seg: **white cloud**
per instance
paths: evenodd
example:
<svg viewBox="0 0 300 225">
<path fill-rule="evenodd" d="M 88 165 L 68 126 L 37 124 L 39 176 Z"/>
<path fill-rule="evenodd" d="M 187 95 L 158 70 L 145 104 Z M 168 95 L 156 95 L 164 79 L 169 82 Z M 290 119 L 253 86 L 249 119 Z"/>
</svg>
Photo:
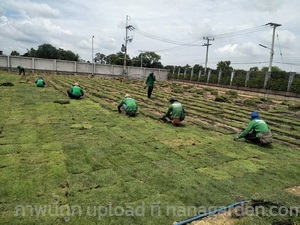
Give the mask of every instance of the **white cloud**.
<svg viewBox="0 0 300 225">
<path fill-rule="evenodd" d="M 228 44 L 230 45 L 226 45 L 221 48 L 216 49 L 215 51 L 218 55 L 218 53 L 223 54 L 231 54 L 236 53 L 236 52 L 238 45 L 239 44 Z"/>
<path fill-rule="evenodd" d="M 52 8 L 47 4 L 45 3 L 39 3 L 34 1 L 26 0 L 9 0 L 11 1 L 7 1 L 7 3 L 8 7 L 12 7 L 12 9 L 20 11 L 22 14 L 27 15 L 30 17 L 35 17 L 52 18 L 56 18 L 60 16 L 60 14 L 59 10 Z"/>
<path fill-rule="evenodd" d="M 300 18 L 300 0 L 291 0 L 287 3 L 280 0 L 255 0 L 251 1 L 245 0 L 205 0 L 201 1 L 195 0 L 145 0 L 141 1 L 131 0 L 124 1 L 118 0 L 101 1 L 87 0 L 71 0 L 63 2 L 59 0 L 2 0 L 0 8 L 0 50 L 4 50 L 4 54 L 10 54 L 11 50 L 22 49 L 21 54 L 25 53 L 27 49 L 34 48 L 45 43 L 70 50 L 86 60 L 91 59 L 92 36 L 94 36 L 94 53 L 100 52 L 107 55 L 119 52 L 121 46 L 124 42 L 125 34 L 126 15 L 130 16 L 129 24 L 150 35 L 143 35 L 136 30 L 133 40 L 128 46 L 128 52 L 131 58 L 139 54 L 139 50 L 157 51 L 162 57 L 162 64 L 167 65 L 187 65 L 201 64 L 205 63 L 206 48 L 204 44 L 203 36 L 216 37 L 209 48 L 209 66 L 215 68 L 217 62 L 228 60 L 239 62 L 241 67 L 246 68 L 262 65 L 249 65 L 248 62 L 265 61 L 269 56 L 269 50 L 258 47 L 260 43 L 271 47 L 272 33 L 272 28 L 258 30 L 263 25 L 270 22 L 283 24 L 275 30 L 279 37 L 275 39 L 276 55 L 280 44 L 280 48 L 287 61 L 297 58 L 300 53 L 298 45 L 300 34 L 298 22 Z M 179 46 L 166 40 L 171 40 L 178 43 L 196 43 L 196 46 Z M 254 27 L 258 31 L 242 34 L 237 32 Z M 300 72 L 300 59 L 298 67 Z M 156 40 L 158 36 L 162 40 Z"/>
</svg>

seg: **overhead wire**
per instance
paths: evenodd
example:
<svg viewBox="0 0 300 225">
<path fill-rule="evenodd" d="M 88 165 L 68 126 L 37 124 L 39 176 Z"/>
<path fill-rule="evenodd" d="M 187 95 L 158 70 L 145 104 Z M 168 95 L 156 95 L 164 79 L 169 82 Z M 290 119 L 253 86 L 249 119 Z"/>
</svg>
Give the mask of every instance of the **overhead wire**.
<svg viewBox="0 0 300 225">
<path fill-rule="evenodd" d="M 154 35 L 143 31 L 139 29 L 135 28 L 135 31 L 139 34 L 149 38 L 152 39 L 163 42 L 177 45 L 177 46 L 164 49 L 155 50 L 154 52 L 159 52 L 177 50 L 189 47 L 198 46 L 204 46 L 201 44 L 197 44 L 202 41 L 202 38 L 197 39 L 190 42 L 184 43 L 172 40 Z M 211 37 L 220 39 L 222 38 L 231 37 L 240 35 L 244 35 L 256 32 L 259 32 L 267 29 L 267 25 L 263 25 L 255 27 L 246 29 L 227 33 L 208 36 Z"/>
<path fill-rule="evenodd" d="M 140 30 L 136 28 L 136 32 L 146 37 L 160 41 L 168 43 L 173 44 L 184 46 L 201 46 L 196 44 L 197 43 L 201 41 L 199 40 L 198 39 L 190 42 L 185 43 L 172 40 L 160 37 L 146 32 Z"/>
<path fill-rule="evenodd" d="M 202 41 L 203 41 L 202 38 L 197 39 L 186 43 L 173 40 L 157 36 L 143 31 L 135 28 L 135 31 L 139 34 L 151 39 L 171 44 L 177 45 L 178 46 L 162 49 L 156 50 L 153 52 L 160 52 L 178 50 L 189 47 L 198 46 L 202 46 L 204 45 L 198 43 Z M 242 30 L 235 31 L 221 34 L 219 34 L 208 36 L 210 38 L 219 39 L 232 37 L 242 35 L 247 35 L 252 33 L 259 32 L 266 30 L 270 28 L 267 23 L 266 25 L 262 25 Z M 277 33 L 277 37 L 279 45 L 281 59 L 283 66 L 286 64 L 291 65 L 300 66 L 299 64 L 295 63 L 284 63 L 278 34 Z M 232 62 L 231 64 L 256 64 L 269 63 L 267 62 L 249 62 L 241 63 L 237 62 L 237 63 Z M 276 63 L 280 63 L 275 61 L 274 61 Z"/>
<path fill-rule="evenodd" d="M 284 65 L 282 53 L 280 44 L 278 32 L 277 34 L 277 38 L 279 46 L 280 53 L 282 64 L 285 71 L 285 65 Z"/>
<path fill-rule="evenodd" d="M 248 34 L 262 31 L 268 29 L 267 25 L 261 25 L 259 26 L 250 28 L 242 30 L 235 31 L 227 33 L 214 35 L 209 36 L 209 38 L 213 38 L 218 39 L 230 37 L 242 35 L 244 35 Z"/>
</svg>

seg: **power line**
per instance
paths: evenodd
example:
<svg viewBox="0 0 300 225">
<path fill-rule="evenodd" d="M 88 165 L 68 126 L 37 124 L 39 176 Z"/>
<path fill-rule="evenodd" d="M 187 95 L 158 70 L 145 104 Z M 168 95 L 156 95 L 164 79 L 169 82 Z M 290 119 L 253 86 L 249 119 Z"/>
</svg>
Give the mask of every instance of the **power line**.
<svg viewBox="0 0 300 225">
<path fill-rule="evenodd" d="M 283 60 L 281 48 L 279 38 L 278 32 L 277 34 L 277 38 L 279 46 L 280 53 L 282 64 L 285 71 L 285 68 Z"/>
<path fill-rule="evenodd" d="M 240 30 L 232 32 L 220 34 L 214 35 L 209 36 L 209 37 L 217 39 L 225 38 L 230 37 L 236 36 L 249 34 L 251 33 L 258 32 L 268 29 L 267 24 L 266 25 L 262 25 L 255 27 L 242 30 Z"/>
<path fill-rule="evenodd" d="M 136 28 L 136 32 L 148 38 L 167 43 L 172 44 L 174 44 L 179 45 L 174 47 L 156 50 L 155 51 L 155 52 L 159 52 L 176 50 L 183 49 L 188 47 L 197 46 L 203 46 L 197 43 L 201 42 L 200 41 L 200 38 L 192 41 L 190 42 L 184 43 L 176 41 L 161 37 L 148 33 Z M 235 36 L 241 35 L 245 35 L 250 33 L 259 32 L 267 29 L 268 28 L 267 26 L 268 24 L 264 25 L 237 31 L 221 34 L 216 35 L 208 36 L 208 38 L 218 38 L 218 39 Z"/>
<path fill-rule="evenodd" d="M 163 42 L 169 43 L 170 44 L 174 44 L 182 46 L 201 46 L 196 44 L 196 43 L 201 42 L 198 39 L 190 42 L 184 43 L 168 39 L 164 38 L 148 33 L 147 33 L 136 28 L 136 32 L 146 37 Z"/>
</svg>

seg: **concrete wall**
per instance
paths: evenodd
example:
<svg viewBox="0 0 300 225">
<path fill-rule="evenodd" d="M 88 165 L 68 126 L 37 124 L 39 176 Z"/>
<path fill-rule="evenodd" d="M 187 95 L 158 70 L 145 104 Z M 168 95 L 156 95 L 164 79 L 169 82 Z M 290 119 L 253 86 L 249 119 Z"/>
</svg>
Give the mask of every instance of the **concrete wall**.
<svg viewBox="0 0 300 225">
<path fill-rule="evenodd" d="M 0 55 L 0 69 L 15 70 L 18 65 L 24 66 L 25 71 L 31 71 L 35 73 L 39 71 L 55 72 L 61 72 L 79 74 L 89 74 L 111 76 L 123 76 L 123 66 L 102 64 L 95 64 L 73 61 L 50 59 L 34 58 L 28 57 L 10 56 Z M 128 78 L 144 79 L 149 73 L 153 71 L 156 76 L 158 80 L 167 80 L 168 76 L 169 70 L 163 69 L 151 68 L 131 67 L 127 67 L 127 74 Z"/>
</svg>

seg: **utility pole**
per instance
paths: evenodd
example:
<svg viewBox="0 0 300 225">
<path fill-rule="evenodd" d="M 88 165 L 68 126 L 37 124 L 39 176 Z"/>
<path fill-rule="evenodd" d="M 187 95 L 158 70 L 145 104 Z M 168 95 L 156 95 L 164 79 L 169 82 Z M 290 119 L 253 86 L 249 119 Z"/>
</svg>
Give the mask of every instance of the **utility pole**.
<svg viewBox="0 0 300 225">
<path fill-rule="evenodd" d="M 269 48 L 265 46 L 260 44 L 260 46 L 270 49 L 270 59 L 268 71 L 266 74 L 264 84 L 264 89 L 265 89 L 269 80 L 271 76 L 272 69 L 272 65 L 274 52 L 274 45 L 275 35 L 275 31 L 277 27 L 281 26 L 281 24 L 271 23 L 269 23 L 265 25 L 268 25 L 272 27 L 273 27 L 273 31 L 272 40 L 271 48 Z"/>
<path fill-rule="evenodd" d="M 206 43 L 202 45 L 207 47 L 206 52 L 206 57 L 205 66 L 204 75 L 206 75 L 207 65 L 208 59 L 208 55 L 209 45 L 212 45 L 208 42 L 212 41 L 214 41 L 214 38 L 204 37 L 202 38 L 205 40 L 207 40 L 207 43 Z"/>
<path fill-rule="evenodd" d="M 271 25 L 269 26 L 273 27 L 272 43 L 270 54 L 270 60 L 268 72 L 271 73 L 272 69 L 272 64 L 274 52 L 274 47 L 275 33 L 275 29 L 280 26 L 282 25 L 280 24 L 273 23 L 269 23 L 265 25 Z"/>
<path fill-rule="evenodd" d="M 94 52 L 93 54 L 94 46 L 94 34 L 92 37 L 92 62 L 91 60 L 92 64 L 92 76 L 94 73 Z"/>
<path fill-rule="evenodd" d="M 92 62 L 91 60 L 92 64 L 94 61 L 94 57 L 93 48 L 94 44 L 93 39 L 94 41 L 94 34 L 92 37 Z"/>
<path fill-rule="evenodd" d="M 128 30 L 133 31 L 135 29 L 132 25 L 128 25 L 128 20 L 129 22 L 130 18 L 127 14 L 126 19 L 126 25 L 125 29 L 126 27 L 125 41 L 125 45 L 122 45 L 122 46 L 121 50 L 124 51 L 125 55 L 124 58 L 124 62 L 123 75 L 125 78 L 127 74 L 126 70 L 126 66 L 127 52 L 127 45 L 128 41 L 130 42 L 132 41 L 132 37 L 129 37 L 128 34 Z"/>
</svg>

